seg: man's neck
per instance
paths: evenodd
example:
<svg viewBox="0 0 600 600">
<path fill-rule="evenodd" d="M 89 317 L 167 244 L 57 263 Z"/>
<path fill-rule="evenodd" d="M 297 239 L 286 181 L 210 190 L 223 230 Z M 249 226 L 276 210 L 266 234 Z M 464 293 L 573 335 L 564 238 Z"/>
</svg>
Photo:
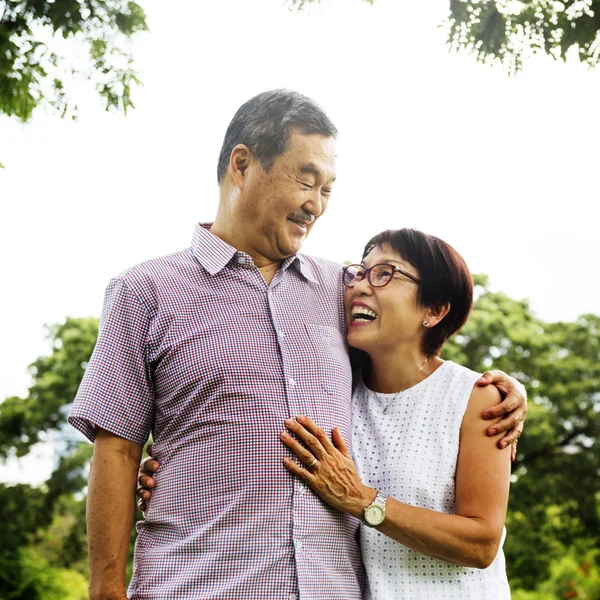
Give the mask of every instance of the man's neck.
<svg viewBox="0 0 600 600">
<path fill-rule="evenodd" d="M 275 261 L 264 256 L 257 252 L 246 244 L 241 236 L 235 234 L 230 228 L 222 227 L 216 218 L 215 221 L 211 227 L 210 232 L 224 241 L 237 250 L 248 254 L 252 259 L 253 263 L 261 273 L 267 285 L 269 286 L 275 274 L 282 264 L 282 261 Z"/>
</svg>

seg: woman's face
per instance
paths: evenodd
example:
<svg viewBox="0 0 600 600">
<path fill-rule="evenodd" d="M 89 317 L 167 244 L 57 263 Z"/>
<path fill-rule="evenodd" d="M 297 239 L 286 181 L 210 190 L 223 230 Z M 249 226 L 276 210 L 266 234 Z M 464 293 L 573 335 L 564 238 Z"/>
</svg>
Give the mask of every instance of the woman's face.
<svg viewBox="0 0 600 600">
<path fill-rule="evenodd" d="M 395 272 L 391 281 L 385 287 L 377 288 L 371 286 L 366 277 L 352 288 L 345 288 L 345 310 L 347 329 L 347 340 L 349 345 L 367 352 L 372 356 L 377 353 L 392 351 L 400 345 L 414 344 L 419 349 L 423 333 L 423 322 L 426 309 L 417 305 L 418 284 L 402 274 Z M 365 269 L 383 263 L 394 265 L 419 279 L 419 274 L 415 267 L 403 259 L 388 243 L 381 248 L 376 247 L 366 256 L 362 263 Z M 365 315 L 366 308 L 370 311 Z"/>
</svg>

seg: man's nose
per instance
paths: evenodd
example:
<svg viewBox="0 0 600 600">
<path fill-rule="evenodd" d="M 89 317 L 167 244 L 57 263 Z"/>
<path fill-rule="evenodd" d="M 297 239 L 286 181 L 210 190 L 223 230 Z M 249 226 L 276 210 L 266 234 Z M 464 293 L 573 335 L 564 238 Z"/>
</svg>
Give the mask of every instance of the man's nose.
<svg viewBox="0 0 600 600">
<path fill-rule="evenodd" d="M 315 217 L 319 217 L 324 211 L 326 207 L 326 201 L 323 196 L 320 189 L 315 187 L 315 188 L 312 192 L 310 199 L 304 204 L 303 208 L 308 212 Z"/>
</svg>

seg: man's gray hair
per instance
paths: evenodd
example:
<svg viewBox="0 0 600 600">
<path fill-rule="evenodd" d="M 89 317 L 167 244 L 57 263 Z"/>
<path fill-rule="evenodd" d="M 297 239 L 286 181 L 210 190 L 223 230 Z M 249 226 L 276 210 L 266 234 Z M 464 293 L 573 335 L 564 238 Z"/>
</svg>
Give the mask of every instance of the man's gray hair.
<svg viewBox="0 0 600 600">
<path fill-rule="evenodd" d="M 283 89 L 278 89 L 261 93 L 247 101 L 239 108 L 228 127 L 219 156 L 217 173 L 219 185 L 226 173 L 232 150 L 238 144 L 245 144 L 256 157 L 265 171 L 269 171 L 277 157 L 286 151 L 293 130 L 305 135 L 318 134 L 328 137 L 336 137 L 338 132 L 336 127 L 318 104 L 311 99 L 297 92 Z"/>
</svg>

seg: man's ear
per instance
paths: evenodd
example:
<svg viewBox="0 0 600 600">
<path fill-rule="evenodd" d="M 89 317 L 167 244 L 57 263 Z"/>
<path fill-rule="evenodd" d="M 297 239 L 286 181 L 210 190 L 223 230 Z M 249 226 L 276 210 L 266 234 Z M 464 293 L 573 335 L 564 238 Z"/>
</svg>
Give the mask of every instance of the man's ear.
<svg viewBox="0 0 600 600">
<path fill-rule="evenodd" d="M 448 313 L 451 307 L 450 303 L 448 303 L 439 307 L 428 307 L 425 314 L 424 321 L 428 321 L 428 327 L 433 327 L 439 323 Z"/>
<path fill-rule="evenodd" d="M 229 164 L 229 172 L 236 186 L 241 189 L 246 178 L 248 169 L 254 157 L 250 149 L 245 144 L 238 144 L 231 152 Z"/>
</svg>

